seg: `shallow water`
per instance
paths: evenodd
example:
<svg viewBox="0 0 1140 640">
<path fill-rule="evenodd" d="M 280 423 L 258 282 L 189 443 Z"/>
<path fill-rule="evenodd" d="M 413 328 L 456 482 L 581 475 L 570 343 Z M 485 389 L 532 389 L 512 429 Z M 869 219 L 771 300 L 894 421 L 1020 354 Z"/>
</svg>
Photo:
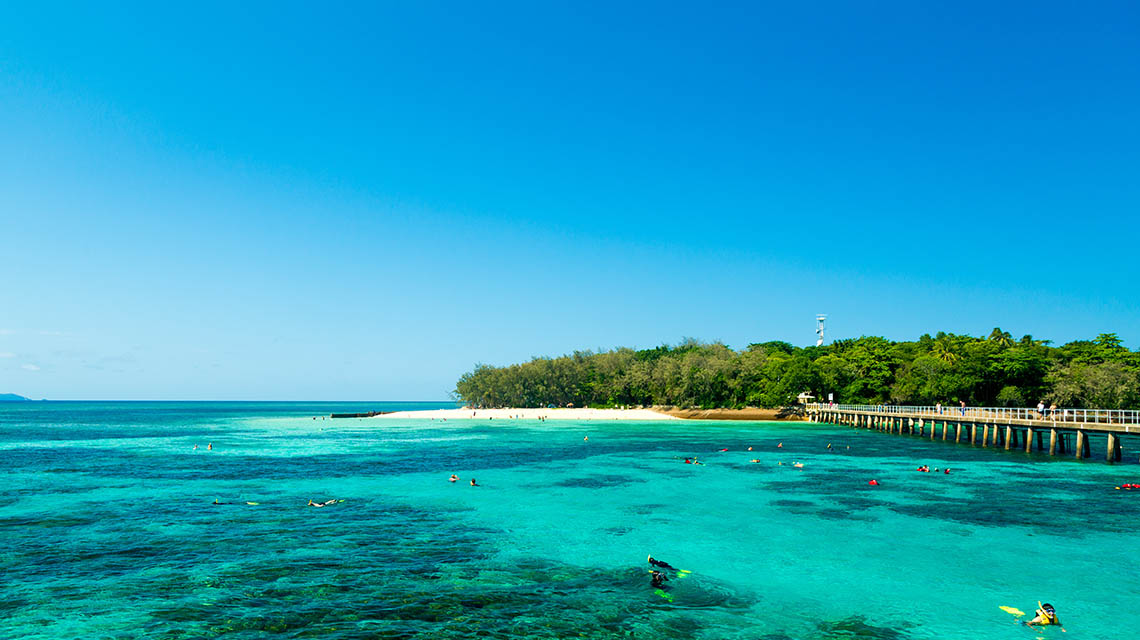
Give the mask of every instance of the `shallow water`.
<svg viewBox="0 0 1140 640">
<path fill-rule="evenodd" d="M 311 420 L 332 411 L 415 408 L 406 404 L 174 403 L 35 403 L 0 407 L 0 482 L 8 502 L 0 516 L 0 638 L 567 638 L 975 638 L 1120 638 L 1140 624 L 1140 552 L 1132 541 L 1140 493 L 1115 490 L 1123 482 L 1140 482 L 1140 466 L 1068 461 L 831 426 L 786 423 Z M 1039 599 L 1054 603 L 1069 633 L 1020 628 L 1000 604 L 1031 611 Z M 669 581 L 664 599 L 648 585 L 647 553 L 693 572 Z M 953 470 L 951 475 L 915 472 L 922 463 Z M 309 499 L 345 501 L 319 510 L 304 506 Z M 696 456 L 704 465 L 685 465 L 682 456 Z"/>
</svg>

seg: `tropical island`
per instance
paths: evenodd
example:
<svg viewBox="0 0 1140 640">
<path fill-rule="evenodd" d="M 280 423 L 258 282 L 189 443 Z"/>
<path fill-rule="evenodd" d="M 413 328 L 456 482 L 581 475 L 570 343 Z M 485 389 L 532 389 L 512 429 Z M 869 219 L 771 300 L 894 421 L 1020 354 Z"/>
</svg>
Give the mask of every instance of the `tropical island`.
<svg viewBox="0 0 1140 640">
<path fill-rule="evenodd" d="M 23 402 L 30 401 L 30 399 L 16 394 L 8 393 L 0 393 L 0 402 Z"/>
<path fill-rule="evenodd" d="M 836 341 L 822 346 L 799 347 L 780 341 L 754 343 L 739 352 L 719 342 L 706 343 L 688 338 L 677 345 L 640 350 L 621 348 L 605 351 L 581 351 L 555 358 L 538 357 L 524 363 L 498 367 L 480 364 L 457 380 L 454 396 L 467 406 L 480 408 L 589 407 L 595 408 L 663 406 L 698 409 L 776 408 L 792 405 L 800 396 L 845 403 L 926 405 L 964 402 L 973 406 L 1031 406 L 1041 402 L 1067 407 L 1126 408 L 1140 406 L 1140 352 L 1127 349 L 1115 333 L 1103 333 L 1090 340 L 1076 340 L 1060 346 L 1026 335 L 1016 341 L 1009 332 L 995 328 L 986 338 L 940 332 L 907 342 L 869 336 Z"/>
</svg>

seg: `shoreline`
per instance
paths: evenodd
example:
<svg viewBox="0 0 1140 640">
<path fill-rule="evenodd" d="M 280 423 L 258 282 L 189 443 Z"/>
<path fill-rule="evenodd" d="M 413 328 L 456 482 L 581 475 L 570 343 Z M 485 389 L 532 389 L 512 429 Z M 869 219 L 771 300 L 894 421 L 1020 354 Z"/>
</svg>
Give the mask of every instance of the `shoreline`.
<svg viewBox="0 0 1140 640">
<path fill-rule="evenodd" d="M 657 407 L 641 409 L 551 408 L 553 409 L 530 408 L 469 409 L 465 408 L 401 411 L 374 415 L 369 418 L 387 419 L 477 420 L 486 419 L 563 420 L 618 420 L 641 421 L 680 420 L 789 421 L 803 421 L 802 415 L 783 418 L 777 417 L 778 409 L 747 408 L 743 409 L 684 409 L 672 407 Z"/>
<path fill-rule="evenodd" d="M 648 409 L 601 409 L 579 408 L 556 408 L 552 409 L 528 408 L 473 409 L 458 408 L 450 409 L 400 411 L 372 416 L 376 419 L 434 419 L 457 420 L 516 419 L 535 420 L 628 420 L 635 421 L 658 420 L 679 420 L 677 417 Z"/>
<path fill-rule="evenodd" d="M 795 415 L 779 417 L 780 409 L 769 409 L 749 407 L 741 409 L 687 409 L 672 407 L 660 407 L 655 409 L 668 415 L 675 416 L 681 419 L 692 420 L 731 420 L 738 421 L 795 422 L 804 421 L 805 417 L 801 415 Z"/>
</svg>

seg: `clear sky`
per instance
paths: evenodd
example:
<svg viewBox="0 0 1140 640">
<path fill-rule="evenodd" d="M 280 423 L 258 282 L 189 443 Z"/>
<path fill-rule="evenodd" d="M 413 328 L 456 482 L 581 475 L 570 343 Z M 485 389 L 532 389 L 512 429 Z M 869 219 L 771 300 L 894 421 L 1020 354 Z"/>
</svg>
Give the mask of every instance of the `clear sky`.
<svg viewBox="0 0 1140 640">
<path fill-rule="evenodd" d="M 815 313 L 829 314 L 830 337 L 915 338 L 924 332 L 988 333 L 994 326 L 1060 343 L 1115 330 L 1130 348 L 1140 347 L 1140 10 L 1135 3 L 874 2 L 630 4 L 572 2 L 468 3 L 6 3 L 0 17 L 0 391 L 57 399 L 445 399 L 458 376 L 478 362 L 500 364 L 587 348 L 650 347 L 689 336 L 739 346 L 766 340 L 812 343 Z"/>
</svg>

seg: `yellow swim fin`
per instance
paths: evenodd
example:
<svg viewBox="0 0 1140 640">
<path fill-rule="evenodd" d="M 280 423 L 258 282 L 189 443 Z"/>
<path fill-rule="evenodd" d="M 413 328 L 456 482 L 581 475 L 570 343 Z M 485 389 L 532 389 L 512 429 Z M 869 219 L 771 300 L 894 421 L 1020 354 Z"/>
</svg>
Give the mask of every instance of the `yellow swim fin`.
<svg viewBox="0 0 1140 640">
<path fill-rule="evenodd" d="M 1025 614 L 1024 612 L 1016 608 L 1008 606 L 1000 606 L 999 608 L 1004 611 L 1018 617 L 1024 616 Z"/>
</svg>

